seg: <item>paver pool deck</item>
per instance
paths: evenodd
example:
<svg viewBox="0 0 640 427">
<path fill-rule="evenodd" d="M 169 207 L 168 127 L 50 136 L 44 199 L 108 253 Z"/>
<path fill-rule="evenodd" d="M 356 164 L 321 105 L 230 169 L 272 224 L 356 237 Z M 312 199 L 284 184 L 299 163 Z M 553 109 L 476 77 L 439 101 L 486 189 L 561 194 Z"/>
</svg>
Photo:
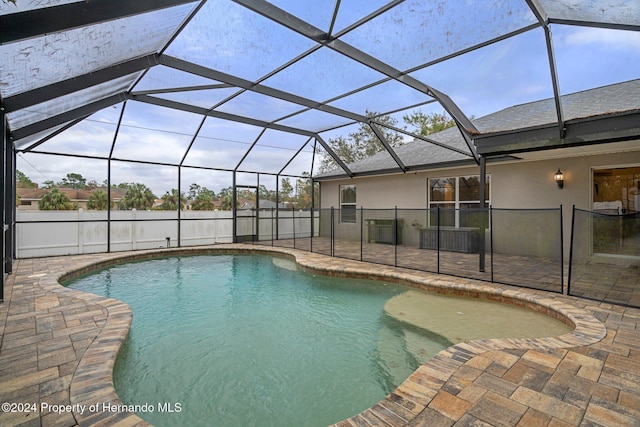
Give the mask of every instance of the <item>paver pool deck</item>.
<svg viewBox="0 0 640 427">
<path fill-rule="evenodd" d="M 335 258 L 292 249 L 236 244 L 215 246 L 17 260 L 5 287 L 5 300 L 0 305 L 0 403 L 4 404 L 0 413 L 0 426 L 127 426 L 148 425 L 134 413 L 125 411 L 114 389 L 111 374 L 118 351 L 127 335 L 133 314 L 127 305 L 118 301 L 65 288 L 57 283 L 61 276 L 89 271 L 97 264 L 106 266 L 128 257 L 140 259 L 177 254 L 262 252 L 295 258 L 303 268 L 348 277 L 382 278 L 426 290 L 484 298 L 527 307 L 561 319 L 575 328 L 571 334 L 539 339 L 493 339 L 459 343 L 439 353 L 422 366 L 384 400 L 335 426 L 640 426 L 640 310 L 546 292 Z"/>
</svg>

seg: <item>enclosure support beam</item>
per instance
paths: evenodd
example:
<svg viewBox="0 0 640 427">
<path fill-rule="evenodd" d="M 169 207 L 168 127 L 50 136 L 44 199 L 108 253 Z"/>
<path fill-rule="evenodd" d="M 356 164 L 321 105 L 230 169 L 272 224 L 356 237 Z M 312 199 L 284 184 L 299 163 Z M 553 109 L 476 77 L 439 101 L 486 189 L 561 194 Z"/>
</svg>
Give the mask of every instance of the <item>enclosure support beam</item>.
<svg viewBox="0 0 640 427">
<path fill-rule="evenodd" d="M 549 22 L 553 24 L 569 25 L 576 26 L 597 28 L 630 31 L 640 31 L 640 24 L 620 23 L 609 23 L 589 21 L 579 20 L 566 19 L 554 18 L 550 18 Z"/>
<path fill-rule="evenodd" d="M 183 165 L 186 159 L 201 130 L 207 118 L 208 117 L 204 116 L 201 121 L 192 138 L 180 161 L 179 166 Z"/>
<path fill-rule="evenodd" d="M 447 95 L 431 87 L 352 46 L 339 39 L 330 37 L 329 34 L 294 16 L 264 0 L 233 0 L 237 3 L 283 26 L 330 48 L 383 74 L 388 77 L 438 100 L 443 107 L 455 121 L 464 137 L 470 151 L 478 162 L 478 157 L 474 147 L 471 143 L 472 135 L 478 133 L 477 129 L 469 119 Z"/>
<path fill-rule="evenodd" d="M 421 140 L 442 148 L 458 153 L 470 157 L 474 155 L 465 150 L 450 146 L 427 137 L 410 132 L 405 129 L 400 128 L 387 124 L 383 124 L 375 122 L 375 118 L 372 122 L 380 126 L 387 128 L 396 132 L 404 134 L 409 136 L 415 139 Z"/>
<path fill-rule="evenodd" d="M 177 165 L 178 172 L 177 203 L 177 246 L 180 247 L 181 245 L 181 192 L 182 178 L 181 173 L 182 167 Z"/>
<path fill-rule="evenodd" d="M 309 176 L 311 196 L 310 195 L 311 204 L 310 208 L 311 220 L 310 231 L 311 229 L 310 242 L 310 251 L 313 252 L 313 242 L 315 222 L 315 217 L 314 210 L 316 206 L 315 193 L 315 181 L 313 175 L 315 159 L 317 147 L 317 141 L 314 141 L 314 145 Z M 318 210 L 318 215 L 321 216 L 320 209 Z"/>
<path fill-rule="evenodd" d="M 0 28 L 4 28 L 0 36 L 0 45 L 30 38 L 37 37 L 52 33 L 57 33 L 77 28 L 84 27 L 139 14 L 146 13 L 165 8 L 172 7 L 193 2 L 195 0 L 148 0 L 140 1 L 118 0 L 108 1 L 88 1 L 76 2 L 41 8 L 0 16 Z"/>
<path fill-rule="evenodd" d="M 244 154 L 243 156 L 234 169 L 234 174 L 238 170 L 241 165 L 253 149 L 258 142 L 262 137 L 266 131 L 265 127 L 256 138 L 251 145 Z"/>
<path fill-rule="evenodd" d="M 553 88 L 559 134 L 560 139 L 564 138 L 566 130 L 564 126 L 564 117 L 559 86 L 559 81 L 554 51 L 552 41 L 551 31 L 549 27 L 549 17 L 540 3 L 539 0 L 526 0 L 529 7 L 544 30 L 552 84 Z"/>
<path fill-rule="evenodd" d="M 237 234 L 237 205 L 236 201 L 237 197 L 236 182 L 236 172 L 234 169 L 232 176 L 232 198 L 231 202 L 232 216 L 232 243 L 238 243 Z"/>
<path fill-rule="evenodd" d="M 354 121 L 365 122 L 367 118 L 361 115 L 296 95 L 266 86 L 244 79 L 177 58 L 167 55 L 162 55 L 159 59 L 160 63 L 169 67 L 192 74 L 221 82 L 231 87 L 235 87 L 291 102 L 310 109 L 315 109 L 343 117 Z M 144 93 L 133 92 L 133 95 L 140 95 Z"/>
<path fill-rule="evenodd" d="M 74 120 L 70 122 L 53 132 L 31 144 L 27 147 L 16 151 L 21 152 L 27 152 L 32 150 L 38 147 L 47 141 L 62 133 L 68 129 L 74 126 L 82 121 L 89 116 L 84 116 L 86 117 L 81 117 Z"/>
<path fill-rule="evenodd" d="M 2 142 L 3 154 L 3 164 L 2 175 L 0 185 L 0 190 L 3 196 L 7 189 L 7 183 L 9 176 L 8 169 L 6 163 L 7 150 L 6 148 L 9 144 L 9 140 L 6 129 L 6 120 L 4 110 L 0 105 L 0 138 Z M 8 253 L 7 240 L 8 223 L 7 222 L 6 217 L 8 206 L 3 202 L 2 221 L 3 228 L 2 251 L 2 260 L 4 265 Z M 6 279 L 6 272 L 4 268 L 2 270 L 2 279 L 0 282 L 0 302 L 4 302 L 4 286 Z"/>
<path fill-rule="evenodd" d="M 131 95 L 130 99 L 141 102 L 188 112 L 235 122 L 282 131 L 295 134 L 309 136 L 315 136 L 313 132 L 256 119 L 204 108 L 169 100 L 146 95 Z"/>
<path fill-rule="evenodd" d="M 111 158 L 109 158 L 107 162 L 107 253 L 111 253 Z"/>
<path fill-rule="evenodd" d="M 15 225 L 16 193 L 15 189 L 16 157 L 14 146 L 7 133 L 8 128 L 4 109 L 0 106 L 0 137 L 2 141 L 3 155 L 3 160 L 2 181 L 0 184 L 1 197 L 3 202 L 2 221 L 3 236 L 2 237 L 2 279 L 0 283 L 0 302 L 4 302 L 4 287 L 7 275 L 12 273 L 13 260 L 16 254 Z"/>
<path fill-rule="evenodd" d="M 275 226 L 275 236 L 276 240 L 279 240 L 279 208 L 280 200 L 279 195 L 280 191 L 279 188 L 280 174 L 276 175 L 276 206 L 275 215 L 276 219 Z M 272 219 L 273 217 L 273 211 L 272 213 Z M 273 245 L 273 240 L 272 243 Z"/>
<path fill-rule="evenodd" d="M 330 145 L 327 144 L 320 136 L 316 134 L 315 137 L 317 142 L 319 142 L 326 151 L 343 170 L 351 179 L 354 175 L 353 173 L 337 154 L 333 150 Z"/>
<path fill-rule="evenodd" d="M 124 114 L 126 106 L 126 100 L 122 106 L 119 117 L 115 132 L 113 138 L 111 146 L 107 163 L 107 252 L 110 253 L 111 251 L 111 212 L 112 208 L 111 203 L 112 198 L 111 193 L 111 169 L 112 159 L 113 153 L 119 132 Z"/>
<path fill-rule="evenodd" d="M 311 136 L 296 152 L 287 162 L 280 170 L 277 174 L 277 176 L 278 176 L 284 172 L 284 171 L 290 164 L 300 153 L 309 143 L 313 138 Z"/>
<path fill-rule="evenodd" d="M 376 136 L 380 141 L 383 145 L 386 150 L 392 157 L 398 166 L 402 171 L 402 172 L 406 172 L 406 167 L 400 158 L 395 151 L 391 146 L 380 130 L 372 121 L 367 122 L 371 128 Z"/>
<path fill-rule="evenodd" d="M 480 160 L 479 164 L 480 168 L 480 175 L 479 180 L 480 186 L 479 190 L 480 204 L 482 215 L 486 212 L 487 205 L 486 204 L 486 193 L 485 189 L 486 185 L 486 156 L 480 156 Z M 483 220 L 480 229 L 479 254 L 479 271 L 484 273 L 485 269 L 485 240 L 486 226 Z"/>
<path fill-rule="evenodd" d="M 5 200 L 4 199 L 5 211 L 5 225 L 7 228 L 7 233 L 5 236 L 6 255 L 5 272 L 10 275 L 13 270 L 13 260 L 15 257 L 15 244 L 16 190 L 16 155 L 12 141 L 7 140 L 5 145 L 6 149 Z"/>
<path fill-rule="evenodd" d="M 10 133 L 16 142 L 23 138 L 45 131 L 60 125 L 79 118 L 88 116 L 103 109 L 122 102 L 128 98 L 125 93 L 120 93 L 100 100 L 57 115 L 18 129 Z"/>
<path fill-rule="evenodd" d="M 74 92 L 104 83 L 145 70 L 158 64 L 159 55 L 155 54 L 151 54 L 146 56 L 118 64 L 83 75 L 74 77 L 45 86 L 8 97 L 4 101 L 5 107 L 7 113 L 25 108 L 58 98 Z"/>
<path fill-rule="evenodd" d="M 477 155 L 473 146 L 470 142 L 473 134 L 480 133 L 469 119 L 447 95 L 401 72 L 378 60 L 339 40 L 332 40 L 327 46 L 350 58 L 366 65 L 394 80 L 404 84 L 437 100 L 447 112 L 453 118 L 464 137 L 470 151 L 477 161 Z"/>
<path fill-rule="evenodd" d="M 553 88 L 559 134 L 560 140 L 565 137 L 566 132 L 563 108 L 560 90 L 555 57 L 552 40 L 551 32 L 548 26 L 545 26 L 544 28 L 551 76 Z"/>
</svg>

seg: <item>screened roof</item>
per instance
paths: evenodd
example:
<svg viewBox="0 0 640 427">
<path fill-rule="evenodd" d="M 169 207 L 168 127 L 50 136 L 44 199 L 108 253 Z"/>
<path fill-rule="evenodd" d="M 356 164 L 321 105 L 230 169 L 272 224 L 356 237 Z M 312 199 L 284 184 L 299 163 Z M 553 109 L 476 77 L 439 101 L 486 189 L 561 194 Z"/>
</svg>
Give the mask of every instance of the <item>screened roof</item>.
<svg viewBox="0 0 640 427">
<path fill-rule="evenodd" d="M 380 116 L 394 117 L 408 142 L 416 136 L 401 125 L 403 116 L 414 111 L 445 113 L 457 123 L 457 130 L 441 144 L 423 137 L 419 142 L 437 148 L 438 155 L 418 157 L 414 149 L 396 150 L 382 137 L 383 154 L 392 160 L 389 168 L 404 172 L 416 164 L 461 157 L 476 160 L 479 154 L 496 155 L 509 151 L 527 151 L 582 143 L 585 139 L 572 133 L 571 120 L 598 118 L 597 135 L 590 143 L 616 141 L 622 128 L 626 139 L 638 136 L 639 85 L 635 85 L 625 102 L 582 110 L 566 104 L 568 95 L 640 78 L 640 3 L 636 0 L 464 0 L 454 1 L 320 0 L 311 2 L 294 0 L 125 1 L 16 0 L 15 5 L 3 0 L 0 6 L 0 94 L 12 141 L 20 152 L 47 152 L 236 171 L 299 175 L 319 164 L 313 150 L 333 157 L 346 176 L 358 175 L 332 149 L 328 142 L 365 124 L 382 136 Z M 527 115 L 483 128 L 475 118 L 547 99 L 544 123 L 527 120 Z"/>
</svg>

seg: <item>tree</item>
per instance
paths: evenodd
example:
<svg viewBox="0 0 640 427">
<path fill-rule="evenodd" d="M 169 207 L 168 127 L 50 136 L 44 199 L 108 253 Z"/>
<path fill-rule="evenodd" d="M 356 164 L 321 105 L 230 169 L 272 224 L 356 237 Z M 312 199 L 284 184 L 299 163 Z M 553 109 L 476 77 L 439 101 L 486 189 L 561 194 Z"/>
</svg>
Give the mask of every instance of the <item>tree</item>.
<svg viewBox="0 0 640 427">
<path fill-rule="evenodd" d="M 177 189 L 172 189 L 171 192 L 167 191 L 162 197 L 162 202 L 158 208 L 158 209 L 163 210 L 177 210 L 179 205 L 181 210 L 184 209 L 186 199 L 183 193 L 179 193 Z"/>
<path fill-rule="evenodd" d="M 226 195 L 221 197 L 221 201 L 220 208 L 223 210 L 231 210 L 232 208 L 232 195 Z"/>
<path fill-rule="evenodd" d="M 221 197 L 233 194 L 233 189 L 230 185 L 229 187 L 227 187 L 220 189 L 219 193 L 218 193 L 220 197 Z"/>
<path fill-rule="evenodd" d="M 38 184 L 33 182 L 30 178 L 20 171 L 16 169 L 16 186 L 20 188 L 37 188 Z"/>
<path fill-rule="evenodd" d="M 282 201 L 290 201 L 292 192 L 293 192 L 293 186 L 292 186 L 289 178 L 282 178 L 281 183 L 280 189 L 280 193 Z"/>
<path fill-rule="evenodd" d="M 53 180 L 46 180 L 43 185 L 43 188 L 47 189 L 51 189 L 57 186 L 56 185 Z"/>
<path fill-rule="evenodd" d="M 199 195 L 203 194 L 209 197 L 213 199 L 211 200 L 216 200 L 216 195 L 214 191 L 210 190 L 206 187 L 203 187 L 193 182 L 190 186 L 189 191 L 187 196 L 187 200 L 195 200 Z"/>
<path fill-rule="evenodd" d="M 87 208 L 95 210 L 106 210 L 108 205 L 107 200 L 107 193 L 102 190 L 97 190 L 92 192 L 88 200 L 87 204 Z M 113 201 L 112 204 L 113 206 Z"/>
<path fill-rule="evenodd" d="M 328 141 L 332 149 L 344 163 L 349 164 L 367 158 L 385 149 L 368 124 L 361 123 L 358 130 L 347 137 L 339 136 Z M 404 129 L 406 130 L 408 125 L 412 127 L 409 131 L 422 136 L 427 136 L 456 125 L 454 120 L 445 113 L 437 113 L 425 114 L 420 109 L 402 117 L 405 123 Z M 397 127 L 397 121 L 389 115 L 378 116 L 374 113 L 367 111 L 367 116 L 373 119 L 391 147 L 398 147 L 406 142 L 400 133 L 390 130 L 387 126 Z M 325 153 L 321 158 L 320 173 L 338 168 L 338 166 L 331 156 Z"/>
<path fill-rule="evenodd" d="M 214 203 L 216 196 L 214 191 L 207 188 L 199 185 L 195 183 L 190 185 L 188 196 L 187 195 L 187 199 L 192 201 L 191 208 L 193 210 L 212 210 L 215 208 Z"/>
<path fill-rule="evenodd" d="M 296 181 L 296 185 L 298 189 L 297 194 L 296 207 L 303 209 L 312 208 L 312 181 L 309 172 L 303 172 L 302 177 Z M 314 200 L 316 204 L 319 202 L 319 188 L 316 184 L 313 189 Z"/>
<path fill-rule="evenodd" d="M 87 186 L 86 180 L 81 174 L 75 173 L 68 173 L 65 178 L 61 179 L 63 180 L 56 185 L 63 187 L 77 189 L 85 189 Z"/>
<path fill-rule="evenodd" d="M 73 210 L 74 206 L 71 201 L 66 194 L 60 192 L 57 187 L 53 187 L 51 190 L 43 195 L 39 202 L 39 210 Z"/>
<path fill-rule="evenodd" d="M 328 141 L 332 149 L 339 157 L 344 162 L 348 164 L 367 158 L 385 149 L 369 124 L 365 123 L 361 123 L 359 129 L 355 132 L 349 134 L 347 138 L 340 136 Z M 401 134 L 395 131 L 389 129 L 384 125 L 396 127 L 397 120 L 388 115 L 378 116 L 377 113 L 366 111 L 367 117 L 374 119 L 377 124 L 376 126 L 391 147 L 396 147 L 403 144 L 404 140 Z M 324 154 L 321 159 L 320 172 L 325 172 L 339 167 L 330 155 Z"/>
<path fill-rule="evenodd" d="M 275 202 L 276 198 L 275 195 L 275 191 L 271 190 L 268 190 L 265 185 L 261 184 L 258 189 L 259 196 L 260 200 L 269 200 Z"/>
<path fill-rule="evenodd" d="M 378 152 L 384 150 L 384 147 L 370 126 L 365 124 L 361 124 L 357 132 L 350 135 L 359 151 L 365 152 L 363 158 L 369 157 Z M 404 142 L 403 135 L 386 127 L 387 126 L 397 127 L 397 120 L 388 115 L 384 115 L 380 116 L 376 113 L 367 111 L 365 115 L 375 121 L 377 127 L 380 131 L 382 135 L 392 148 L 402 145 Z"/>
<path fill-rule="evenodd" d="M 224 187 L 226 188 L 222 188 L 219 192 L 219 197 L 221 201 L 220 209 L 224 210 L 230 210 L 232 209 L 232 205 L 233 191 L 232 187 Z"/>
<path fill-rule="evenodd" d="M 188 200 L 194 200 L 199 194 L 202 189 L 202 187 L 196 183 L 192 183 L 190 186 L 189 191 L 187 197 Z"/>
<path fill-rule="evenodd" d="M 92 181 L 87 182 L 86 187 L 88 189 L 92 189 L 92 190 L 97 188 L 101 185 L 95 180 L 90 180 Z M 106 185 L 105 186 L 106 188 Z"/>
<path fill-rule="evenodd" d="M 455 125 L 455 121 L 449 117 L 446 113 L 437 113 L 425 114 L 420 110 L 412 112 L 411 114 L 406 114 L 402 117 L 406 124 L 414 126 L 413 132 L 422 136 L 427 136 L 434 133 L 439 132 Z"/>
<path fill-rule="evenodd" d="M 120 209 L 127 210 L 133 209 L 142 210 L 147 210 L 152 208 L 155 201 L 156 197 L 146 185 L 139 183 L 130 183 L 126 185 L 127 190 L 119 205 Z M 119 184 L 118 188 L 122 188 Z"/>
<path fill-rule="evenodd" d="M 212 191 L 205 188 L 200 190 L 193 200 L 191 207 L 192 210 L 211 210 L 215 209 L 214 202 L 215 193 Z"/>
</svg>

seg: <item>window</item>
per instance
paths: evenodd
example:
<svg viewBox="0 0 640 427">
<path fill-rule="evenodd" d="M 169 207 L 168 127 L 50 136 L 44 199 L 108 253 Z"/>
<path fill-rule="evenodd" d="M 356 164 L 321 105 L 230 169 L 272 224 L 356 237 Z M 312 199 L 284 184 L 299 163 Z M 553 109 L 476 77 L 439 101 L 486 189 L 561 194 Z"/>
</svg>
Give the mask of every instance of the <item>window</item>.
<svg viewBox="0 0 640 427">
<path fill-rule="evenodd" d="M 636 213 L 640 211 L 640 166 L 628 167 L 597 169 L 593 169 L 593 210 L 597 212 L 613 214 L 619 214 Z"/>
<path fill-rule="evenodd" d="M 473 210 L 480 208 L 480 176 L 462 176 L 460 177 L 436 178 L 429 179 L 428 206 L 430 210 L 430 226 L 438 226 L 438 213 L 439 215 L 440 226 L 455 227 L 478 227 L 478 216 L 485 218 L 485 214 Z M 487 174 L 485 185 L 485 201 L 490 205 L 490 176 Z M 440 207 L 439 211 L 434 210 Z"/>
<path fill-rule="evenodd" d="M 340 222 L 345 223 L 356 223 L 356 185 L 341 185 L 340 188 Z"/>
<path fill-rule="evenodd" d="M 637 214 L 640 213 L 640 166 L 636 165 L 593 169 L 592 182 L 593 211 L 603 215 L 595 215 L 590 222 L 592 233 L 592 252 L 599 254 L 611 254 L 617 256 L 638 256 L 638 236 L 640 232 L 640 219 Z M 635 214 L 637 215 L 619 216 L 625 214 Z"/>
</svg>

